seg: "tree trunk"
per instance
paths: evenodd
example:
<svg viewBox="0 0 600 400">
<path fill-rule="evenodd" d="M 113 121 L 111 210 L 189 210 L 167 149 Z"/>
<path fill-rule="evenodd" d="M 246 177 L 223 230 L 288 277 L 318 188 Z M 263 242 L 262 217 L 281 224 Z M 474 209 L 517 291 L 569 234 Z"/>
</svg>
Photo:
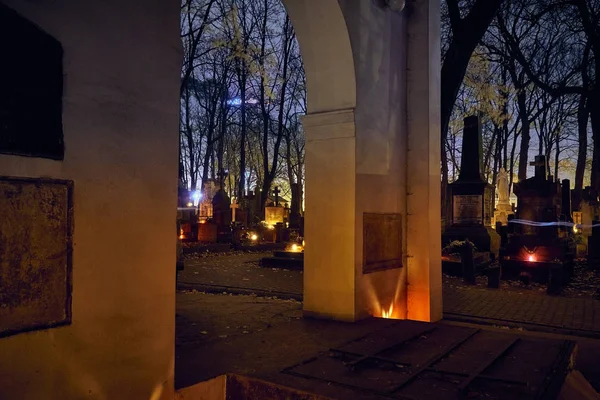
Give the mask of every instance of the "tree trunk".
<svg viewBox="0 0 600 400">
<path fill-rule="evenodd" d="M 590 96 L 589 101 L 589 107 L 591 118 L 593 149 L 593 153 L 591 173 L 591 179 L 590 179 L 592 188 L 599 192 L 600 192 L 600 112 L 597 111 L 600 110 L 600 87 L 598 84 L 597 86 Z"/>
<path fill-rule="evenodd" d="M 515 130 L 515 137 L 514 137 L 511 149 L 510 158 L 510 163 L 509 184 L 509 193 L 511 193 L 514 179 L 515 153 L 516 151 L 517 135 Z"/>
<path fill-rule="evenodd" d="M 245 192 L 245 187 L 246 153 L 246 136 L 247 132 L 246 109 L 246 67 L 243 61 L 237 61 L 243 64 L 240 68 L 239 73 L 240 93 L 241 101 L 240 110 L 241 116 L 240 153 L 239 184 L 237 196 L 240 200 Z"/>
<path fill-rule="evenodd" d="M 561 152 L 560 148 L 559 137 L 557 136 L 556 142 L 555 157 L 554 174 L 556 181 L 559 181 L 558 171 L 559 169 L 560 151 Z"/>
<path fill-rule="evenodd" d="M 529 160 L 528 154 L 530 139 L 530 123 L 527 109 L 525 89 L 520 89 L 517 95 L 517 99 L 519 111 L 519 117 L 521 124 L 521 139 L 519 157 L 518 180 L 523 182 L 527 177 L 527 169 Z"/>
<path fill-rule="evenodd" d="M 583 190 L 583 186 L 587 157 L 588 135 L 589 110 L 587 106 L 587 100 L 585 96 L 581 94 L 578 109 L 578 153 L 575 177 L 575 180 L 573 196 L 573 209 L 578 210 L 580 203 Z"/>
</svg>

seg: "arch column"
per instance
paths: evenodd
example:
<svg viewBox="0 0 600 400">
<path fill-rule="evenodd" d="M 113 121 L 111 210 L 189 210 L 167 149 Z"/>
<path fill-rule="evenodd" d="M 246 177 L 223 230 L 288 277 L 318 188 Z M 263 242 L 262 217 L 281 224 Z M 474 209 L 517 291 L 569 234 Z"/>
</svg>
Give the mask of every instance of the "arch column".
<svg viewBox="0 0 600 400">
<path fill-rule="evenodd" d="M 417 0 L 410 12 L 399 13 L 375 6 L 373 2 L 348 0 L 284 0 L 299 40 L 307 77 L 308 114 L 303 121 L 306 138 L 305 238 L 304 309 L 306 315 L 352 321 L 371 315 L 426 320 L 441 319 L 441 277 L 439 211 L 439 33 L 438 5 L 432 0 Z"/>
</svg>

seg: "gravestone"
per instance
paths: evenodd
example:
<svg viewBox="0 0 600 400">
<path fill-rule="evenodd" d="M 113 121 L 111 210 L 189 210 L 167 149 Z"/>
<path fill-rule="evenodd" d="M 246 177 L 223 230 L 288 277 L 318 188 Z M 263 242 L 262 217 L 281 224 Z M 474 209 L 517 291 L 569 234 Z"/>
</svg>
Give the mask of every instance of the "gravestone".
<svg viewBox="0 0 600 400">
<path fill-rule="evenodd" d="M 205 243 L 217 243 L 217 225 L 212 222 L 206 222 L 198 224 L 197 242 Z"/>
<path fill-rule="evenodd" d="M 265 209 L 265 220 L 266 224 L 270 226 L 274 226 L 279 223 L 284 223 L 285 215 L 285 211 L 284 207 L 278 206 L 266 206 Z"/>
<path fill-rule="evenodd" d="M 501 168 L 499 172 L 496 184 L 496 188 L 498 195 L 498 202 L 496 206 L 496 210 L 494 213 L 494 225 L 497 226 L 496 224 L 500 222 L 502 226 L 507 226 L 509 216 L 514 214 L 509 200 L 510 196 L 509 183 L 508 175 L 505 169 Z"/>
<path fill-rule="evenodd" d="M 212 200 L 213 214 L 212 221 L 217 225 L 220 232 L 229 228 L 231 223 L 231 214 L 230 201 L 229 197 L 224 189 L 220 189 L 215 195 Z"/>
<path fill-rule="evenodd" d="M 481 154 L 482 150 L 481 125 L 479 117 L 471 116 L 464 119 L 464 128 L 462 148 L 461 170 L 458 180 L 449 185 L 449 191 L 451 198 L 451 224 L 445 230 L 442 236 L 443 243 L 447 244 L 453 241 L 468 239 L 475 244 L 478 251 L 488 251 L 497 256 L 499 251 L 500 243 L 500 237 L 491 226 L 492 222 L 494 191 L 493 186 L 484 181 L 481 172 Z"/>
<path fill-rule="evenodd" d="M 63 50 L 60 42 L 0 2 L 0 46 L 1 52 L 0 71 L 0 153 L 62 160 L 64 156 L 62 117 L 63 74 Z"/>
<path fill-rule="evenodd" d="M 227 173 L 222 170 L 219 174 L 219 182 L 220 188 L 213 198 L 212 201 L 213 214 L 212 221 L 217 227 L 217 242 L 230 242 L 231 236 L 231 217 L 232 215 L 230 206 L 231 206 L 230 198 L 224 189 L 224 179 Z"/>
<path fill-rule="evenodd" d="M 200 220 L 207 220 L 213 217 L 213 213 L 212 200 L 217 191 L 215 181 L 210 179 L 205 182 L 203 186 L 201 199 L 198 206 L 199 210 L 199 214 Z"/>
<path fill-rule="evenodd" d="M 186 207 L 187 205 L 190 201 L 190 195 L 189 191 L 183 181 L 180 177 L 178 187 L 178 207 Z"/>
<path fill-rule="evenodd" d="M 537 155 L 535 161 L 529 165 L 535 166 L 535 175 L 531 178 L 525 180 L 514 184 L 514 192 L 518 199 L 517 218 L 523 220 L 531 221 L 535 223 L 546 222 L 557 222 L 562 212 L 562 189 L 560 183 L 556 182 L 550 177 L 547 176 L 547 162 L 544 155 Z M 517 233 L 524 235 L 535 235 L 541 238 L 548 239 L 555 239 L 558 235 L 558 226 L 538 226 L 526 224 L 521 224 L 517 229 Z"/>
<path fill-rule="evenodd" d="M 586 238 L 592 235 L 592 230 L 591 226 L 593 221 L 600 219 L 600 202 L 598 197 L 598 193 L 590 187 L 586 187 L 582 194 L 582 198 L 580 204 L 582 216 L 582 234 L 584 238 Z"/>
<path fill-rule="evenodd" d="M 563 179 L 562 182 L 561 192 L 562 196 L 561 201 L 561 220 L 569 222 L 573 222 L 572 213 L 572 200 L 570 184 L 570 179 Z"/>
<path fill-rule="evenodd" d="M 570 191 L 568 180 L 562 184 L 547 174 L 548 165 L 545 155 L 538 155 L 530 165 L 535 166 L 535 176 L 514 184 L 514 190 L 518 203 L 516 217 L 521 223 L 510 224 L 513 232 L 509 237 L 508 244 L 503 250 L 501 261 L 503 269 L 503 274 L 507 277 L 518 278 L 526 282 L 548 283 L 547 293 L 556 294 L 569 280 L 572 274 L 576 248 L 569 239 L 570 233 L 565 230 L 559 230 L 559 220 L 571 219 L 569 201 L 563 208 L 563 185 Z"/>
<path fill-rule="evenodd" d="M 302 189 L 299 183 L 291 183 L 290 185 L 292 193 L 291 203 L 289 217 L 290 228 L 298 229 L 300 225 L 301 212 L 302 194 Z"/>
<path fill-rule="evenodd" d="M 0 337 L 26 331 L 48 328 L 71 323 L 71 316 L 73 222 L 73 182 L 56 180 L 0 178 Z"/>
</svg>

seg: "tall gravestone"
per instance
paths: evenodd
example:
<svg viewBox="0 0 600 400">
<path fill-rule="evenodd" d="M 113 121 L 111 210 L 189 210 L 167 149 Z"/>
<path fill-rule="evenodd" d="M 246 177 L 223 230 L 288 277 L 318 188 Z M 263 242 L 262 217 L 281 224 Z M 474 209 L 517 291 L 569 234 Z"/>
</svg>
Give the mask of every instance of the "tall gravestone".
<svg viewBox="0 0 600 400">
<path fill-rule="evenodd" d="M 520 219 L 530 221 L 537 223 L 544 222 L 554 222 L 558 221 L 562 212 L 562 195 L 561 184 L 555 181 L 552 177 L 547 175 L 547 161 L 545 155 L 537 155 L 533 163 L 529 163 L 535 167 L 535 175 L 530 178 L 514 184 L 514 192 L 518 199 L 517 216 Z M 558 229 L 557 225 L 547 226 L 537 226 L 529 224 L 521 224 L 518 229 L 520 234 L 535 236 L 546 239 L 555 239 L 558 235 Z"/>
<path fill-rule="evenodd" d="M 291 183 L 290 185 L 292 193 L 292 196 L 289 216 L 290 228 L 297 229 L 300 225 L 301 212 L 302 194 L 302 189 L 300 183 Z"/>
<path fill-rule="evenodd" d="M 479 251 L 489 251 L 498 256 L 500 244 L 500 237 L 491 226 L 492 222 L 494 193 L 494 187 L 484 180 L 482 174 L 482 163 L 481 159 L 482 149 L 481 124 L 478 116 L 471 116 L 464 119 L 464 128 L 462 148 L 461 169 L 458 180 L 448 186 L 452 204 L 451 211 L 451 222 L 442 235 L 442 239 L 445 244 L 455 240 L 463 240 L 468 239 L 473 242 Z"/>
<path fill-rule="evenodd" d="M 219 189 L 212 199 L 212 209 L 213 213 L 212 220 L 217 226 L 217 241 L 222 242 L 230 241 L 231 237 L 231 221 L 232 223 L 231 203 L 230 199 L 224 188 L 224 180 L 227 173 L 222 170 L 219 174 Z"/>
</svg>

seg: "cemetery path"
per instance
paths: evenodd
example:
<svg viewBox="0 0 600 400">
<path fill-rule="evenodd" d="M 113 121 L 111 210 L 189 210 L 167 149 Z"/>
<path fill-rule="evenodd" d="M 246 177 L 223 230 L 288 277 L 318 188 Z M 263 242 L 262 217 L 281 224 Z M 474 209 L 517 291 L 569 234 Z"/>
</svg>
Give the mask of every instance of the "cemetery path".
<svg viewBox="0 0 600 400">
<path fill-rule="evenodd" d="M 255 294 L 263 296 L 276 296 L 282 298 L 301 300 L 303 289 L 303 278 L 302 271 L 295 271 L 283 269 L 265 268 L 259 266 L 259 261 L 264 257 L 272 256 L 272 252 L 254 253 L 232 252 L 223 254 L 196 254 L 186 256 L 185 269 L 178 274 L 178 289 L 194 289 L 211 293 L 218 293 L 225 292 L 241 294 Z"/>
<path fill-rule="evenodd" d="M 590 337 L 600 338 L 600 301 L 590 298 L 572 298 L 557 296 L 551 296 L 537 292 L 497 290 L 474 287 L 454 286 L 446 284 L 443 289 L 444 315 L 445 319 L 501 325 L 518 326 L 528 330 L 539 330 Z"/>
<path fill-rule="evenodd" d="M 600 301 L 589 297 L 567 297 L 546 295 L 544 289 L 534 288 L 516 288 L 488 289 L 481 286 L 466 286 L 458 284 L 455 280 L 444 279 L 443 296 L 445 319 L 465 322 L 482 323 L 491 325 L 519 327 L 527 330 L 553 332 L 589 337 L 600 338 Z M 192 289 L 212 293 L 254 294 L 261 296 L 302 300 L 303 276 L 301 271 L 265 268 L 259 266 L 259 260 L 272 253 L 252 253 L 233 252 L 222 254 L 211 254 L 187 256 L 185 270 L 178 275 L 178 289 Z"/>
</svg>

